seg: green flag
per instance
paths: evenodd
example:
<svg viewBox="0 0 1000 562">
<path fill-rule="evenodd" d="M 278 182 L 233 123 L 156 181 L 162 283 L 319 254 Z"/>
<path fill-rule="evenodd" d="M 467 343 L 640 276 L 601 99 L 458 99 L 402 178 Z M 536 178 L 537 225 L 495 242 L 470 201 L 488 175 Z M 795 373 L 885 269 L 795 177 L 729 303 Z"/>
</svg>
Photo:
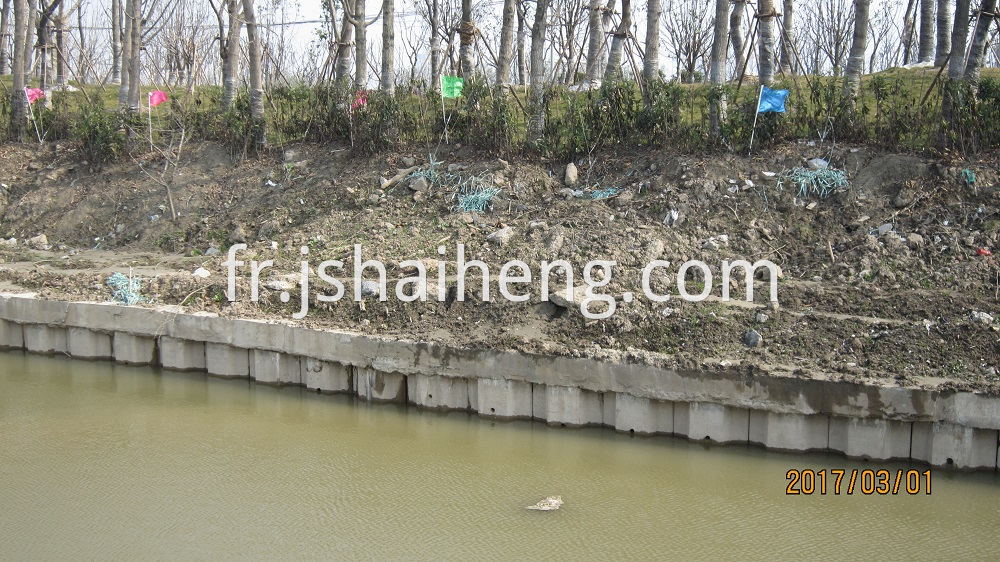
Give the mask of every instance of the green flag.
<svg viewBox="0 0 1000 562">
<path fill-rule="evenodd" d="M 448 76 L 442 75 L 441 78 L 442 96 L 446 98 L 456 98 L 461 96 L 464 82 L 463 78 L 459 77 Z"/>
</svg>

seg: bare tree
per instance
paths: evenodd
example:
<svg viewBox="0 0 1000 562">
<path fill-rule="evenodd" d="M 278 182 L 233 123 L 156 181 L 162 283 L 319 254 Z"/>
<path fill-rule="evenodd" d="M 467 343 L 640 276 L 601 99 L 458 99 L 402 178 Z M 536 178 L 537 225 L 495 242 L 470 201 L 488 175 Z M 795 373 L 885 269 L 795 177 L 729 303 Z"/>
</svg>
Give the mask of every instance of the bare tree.
<svg viewBox="0 0 1000 562">
<path fill-rule="evenodd" d="M 736 59 L 735 64 L 736 72 L 742 72 L 745 62 L 745 39 L 743 33 L 743 17 L 746 10 L 746 0 L 734 0 L 729 23 L 730 39 Z"/>
<path fill-rule="evenodd" d="M 122 9 L 121 0 L 111 0 L 111 39 L 112 63 L 111 80 L 113 84 L 121 84 L 121 67 L 122 45 Z"/>
<path fill-rule="evenodd" d="M 710 71 L 710 79 L 713 91 L 709 97 L 710 103 L 710 133 L 712 137 L 717 138 L 721 136 L 721 123 L 725 119 L 726 103 L 723 88 L 726 77 L 727 46 L 729 41 L 728 18 L 728 0 L 716 0 L 716 5 Z"/>
<path fill-rule="evenodd" d="M 3 0 L 0 10 L 0 76 L 7 74 L 8 70 L 8 48 L 9 24 L 9 16 L 11 9 L 11 0 Z"/>
<path fill-rule="evenodd" d="M 968 62 L 964 72 L 964 79 L 975 87 L 979 85 L 980 73 L 983 62 L 991 26 L 995 17 L 988 15 L 996 13 L 997 0 L 982 0 L 977 18 Z"/>
<path fill-rule="evenodd" d="M 475 64 L 473 51 L 475 35 L 475 24 L 472 19 L 472 0 L 461 0 L 462 10 L 462 21 L 459 29 L 460 43 L 460 59 L 459 76 L 471 76 L 475 73 L 474 68 Z"/>
<path fill-rule="evenodd" d="M 869 22 L 870 0 L 855 0 L 854 32 L 847 66 L 845 74 L 844 89 L 844 94 L 853 106 L 860 88 L 860 83 L 864 65 L 867 42 Z"/>
<path fill-rule="evenodd" d="M 249 67 L 249 84 L 251 117 L 258 135 L 255 141 L 258 146 L 265 145 L 266 137 L 263 97 L 263 87 L 261 63 L 261 42 L 254 9 L 253 0 L 242 0 L 244 18 L 247 30 Z"/>
<path fill-rule="evenodd" d="M 210 5 L 216 16 L 218 27 L 219 54 L 220 58 L 223 89 L 222 110 L 226 111 L 231 108 L 235 98 L 240 59 L 240 35 L 243 23 L 238 0 L 226 0 L 218 4 L 213 0 L 209 0 Z"/>
<path fill-rule="evenodd" d="M 605 37 L 603 21 L 602 5 L 601 0 L 590 0 L 588 7 L 588 42 L 586 76 L 585 81 L 589 84 L 596 84 L 602 67 L 601 63 L 602 47 Z M 658 0 L 649 0 L 652 2 L 658 2 Z"/>
<path fill-rule="evenodd" d="M 966 67 L 964 57 L 968 40 L 970 0 L 957 0 L 954 16 L 954 22 L 951 40 L 952 55 L 948 67 L 948 76 L 950 80 L 957 81 L 963 78 Z"/>
<path fill-rule="evenodd" d="M 848 52 L 849 45 L 848 41 L 852 33 L 854 17 L 850 6 L 847 0 L 818 0 L 811 4 L 805 14 L 805 23 L 814 58 L 812 73 L 819 73 L 824 69 L 823 58 L 828 64 L 833 75 L 839 76 Z"/>
<path fill-rule="evenodd" d="M 934 65 L 938 67 L 943 66 L 948 59 L 951 51 L 951 13 L 950 8 L 951 2 L 948 0 L 938 0 L 937 3 L 936 29 L 937 37 Z"/>
<path fill-rule="evenodd" d="M 11 139 L 19 143 L 23 139 L 26 116 L 26 100 L 24 100 L 22 91 L 25 86 L 25 69 L 27 20 L 28 18 L 26 0 L 13 0 L 14 29 L 12 51 L 12 63 L 13 85 L 11 93 Z"/>
<path fill-rule="evenodd" d="M 383 0 L 382 13 L 382 24 L 383 28 L 382 39 L 382 57 L 381 66 L 380 87 L 383 91 L 392 92 L 394 88 L 394 60 L 393 58 L 395 46 L 394 33 L 394 0 Z"/>
<path fill-rule="evenodd" d="M 544 45 L 546 33 L 546 22 L 549 0 L 538 0 L 536 4 L 531 36 L 530 63 L 530 83 L 529 100 L 530 114 L 528 132 L 528 140 L 536 142 L 541 140 L 545 125 L 545 109 L 543 97 L 544 89 L 543 79 L 545 74 L 544 59 Z"/>
<path fill-rule="evenodd" d="M 775 13 L 773 6 L 773 0 L 758 0 L 758 22 L 760 39 L 758 60 L 759 74 L 759 83 L 764 86 L 770 85 L 773 79 L 775 54 L 774 47 L 773 22 Z"/>
<path fill-rule="evenodd" d="M 561 68 L 565 64 L 565 71 L 563 75 L 563 81 L 567 84 L 575 83 L 580 57 L 578 40 L 586 9 L 586 5 L 580 0 L 556 0 L 551 9 L 557 24 L 549 27 L 555 31 L 551 45 L 558 57 L 557 67 Z"/>
<path fill-rule="evenodd" d="M 934 34 L 935 30 L 934 11 L 934 0 L 920 0 L 920 27 L 918 57 L 919 62 L 932 62 L 934 58 Z"/>
<path fill-rule="evenodd" d="M 657 78 L 659 66 L 660 42 L 660 22 L 662 14 L 662 7 L 661 0 L 648 0 L 646 29 L 645 50 L 643 61 L 643 81 L 646 85 L 650 84 Z M 649 98 L 647 95 L 645 102 L 649 103 Z"/>
<path fill-rule="evenodd" d="M 613 35 L 611 46 L 609 53 L 607 65 L 604 76 L 604 80 L 610 80 L 621 75 L 621 64 L 623 47 L 623 43 L 627 40 L 631 33 L 631 0 L 621 0 L 622 10 L 622 16 L 618 27 Z"/>
<path fill-rule="evenodd" d="M 668 53 L 677 63 L 677 77 L 681 82 L 692 83 L 696 81 L 699 67 L 705 68 L 705 60 L 712 46 L 713 30 L 713 13 L 705 9 L 703 0 L 673 0 L 665 11 L 663 26 L 667 43 Z"/>
<path fill-rule="evenodd" d="M 142 41 L 143 20 L 141 6 L 141 0 L 129 0 L 132 23 L 130 28 L 131 34 L 130 42 L 131 46 L 128 62 L 129 66 L 129 77 L 127 95 L 127 107 L 134 112 L 139 112 L 139 106 L 141 75 L 140 57 Z"/>
<path fill-rule="evenodd" d="M 913 54 L 913 46 L 916 27 L 916 23 L 915 0 L 907 0 L 907 4 L 903 18 L 903 30 L 900 39 L 900 48 L 902 52 L 903 64 L 905 65 L 910 63 L 910 59 Z"/>
<path fill-rule="evenodd" d="M 497 85 L 507 85 L 509 82 L 511 61 L 512 57 L 512 47 L 514 36 L 514 24 L 516 8 L 515 4 L 516 0 L 504 0 L 502 18 L 500 40 L 496 78 Z"/>
<path fill-rule="evenodd" d="M 790 74 L 794 72 L 793 58 L 795 49 L 791 42 L 794 35 L 794 9 L 793 0 L 783 0 L 782 29 L 780 56 L 780 67 L 783 73 Z"/>
<path fill-rule="evenodd" d="M 518 76 L 518 84 L 524 86 L 527 82 L 528 69 L 525 54 L 525 44 L 527 40 L 527 35 L 526 14 L 523 0 L 518 0 L 516 5 L 517 11 L 517 32 L 516 53 Z"/>
</svg>

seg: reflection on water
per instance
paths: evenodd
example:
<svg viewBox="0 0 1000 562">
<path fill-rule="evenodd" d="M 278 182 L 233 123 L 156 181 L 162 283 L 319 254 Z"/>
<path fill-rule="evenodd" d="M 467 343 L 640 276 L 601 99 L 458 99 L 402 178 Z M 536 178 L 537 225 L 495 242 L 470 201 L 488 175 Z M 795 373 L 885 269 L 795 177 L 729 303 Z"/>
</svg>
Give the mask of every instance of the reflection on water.
<svg viewBox="0 0 1000 562">
<path fill-rule="evenodd" d="M 465 414 L 439 414 L 398 406 L 371 406 L 343 397 L 320 396 L 298 388 L 279 389 L 191 374 L 8 353 L 0 355 L 0 559 L 280 558 L 691 558 L 741 557 L 884 558 L 994 557 L 1000 544 L 994 525 L 1000 515 L 1000 482 L 991 474 L 954 474 L 935 470 L 931 496 L 784 496 L 788 468 L 883 467 L 886 463 L 854 463 L 837 456 L 775 454 L 748 447 L 707 447 L 672 438 L 632 438 L 605 430 L 565 430 L 527 422 L 492 422 Z M 523 509 L 548 495 L 561 495 L 566 504 L 557 512 L 540 512 Z"/>
</svg>

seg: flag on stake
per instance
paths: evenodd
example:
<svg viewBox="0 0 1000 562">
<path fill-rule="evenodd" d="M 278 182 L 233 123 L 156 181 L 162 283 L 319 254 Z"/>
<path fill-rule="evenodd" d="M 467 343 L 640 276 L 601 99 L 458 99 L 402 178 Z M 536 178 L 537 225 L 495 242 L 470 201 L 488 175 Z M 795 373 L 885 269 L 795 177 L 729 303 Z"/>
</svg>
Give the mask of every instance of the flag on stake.
<svg viewBox="0 0 1000 562">
<path fill-rule="evenodd" d="M 785 101 L 789 94 L 789 90 L 773 90 L 766 87 L 762 87 L 757 112 L 762 113 L 772 112 L 785 113 Z"/>
<path fill-rule="evenodd" d="M 442 96 L 445 98 L 456 98 L 461 96 L 463 88 L 464 82 L 463 78 L 459 77 L 447 76 L 442 75 L 441 80 Z"/>
<path fill-rule="evenodd" d="M 155 107 L 162 103 L 167 101 L 168 97 L 166 92 L 157 90 L 158 91 L 151 91 L 149 94 L 149 107 Z"/>
<path fill-rule="evenodd" d="M 45 97 L 44 91 L 40 89 L 36 88 L 25 88 L 25 94 L 28 101 L 29 105 L 34 104 L 37 100 Z"/>
</svg>

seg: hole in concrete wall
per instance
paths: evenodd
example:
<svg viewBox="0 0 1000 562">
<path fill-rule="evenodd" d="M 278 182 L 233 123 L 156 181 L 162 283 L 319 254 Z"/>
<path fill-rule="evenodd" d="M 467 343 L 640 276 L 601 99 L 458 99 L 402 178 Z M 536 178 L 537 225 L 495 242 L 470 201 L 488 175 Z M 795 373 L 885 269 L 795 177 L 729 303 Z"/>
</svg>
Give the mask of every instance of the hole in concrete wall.
<svg viewBox="0 0 1000 562">
<path fill-rule="evenodd" d="M 560 426 L 561 427 L 565 428 L 566 426 L 566 424 L 565 423 L 561 423 Z"/>
<path fill-rule="evenodd" d="M 321 394 L 321 389 L 319 388 L 317 388 L 316 391 L 317 394 Z"/>
<path fill-rule="evenodd" d="M 490 408 L 490 412 L 493 413 L 495 413 L 495 408 Z"/>
<path fill-rule="evenodd" d="M 707 435 L 704 438 L 705 441 L 710 441 L 711 439 L 711 437 Z"/>
<path fill-rule="evenodd" d="M 635 434 L 635 430 L 634 429 L 630 429 L 629 432 L 632 436 L 633 435 Z"/>
<path fill-rule="evenodd" d="M 954 464 L 954 460 L 950 457 L 946 459 L 946 463 L 947 465 L 951 465 Z"/>
<path fill-rule="evenodd" d="M 432 394 L 428 394 L 428 398 L 430 399 L 434 397 L 433 396 Z"/>
</svg>

